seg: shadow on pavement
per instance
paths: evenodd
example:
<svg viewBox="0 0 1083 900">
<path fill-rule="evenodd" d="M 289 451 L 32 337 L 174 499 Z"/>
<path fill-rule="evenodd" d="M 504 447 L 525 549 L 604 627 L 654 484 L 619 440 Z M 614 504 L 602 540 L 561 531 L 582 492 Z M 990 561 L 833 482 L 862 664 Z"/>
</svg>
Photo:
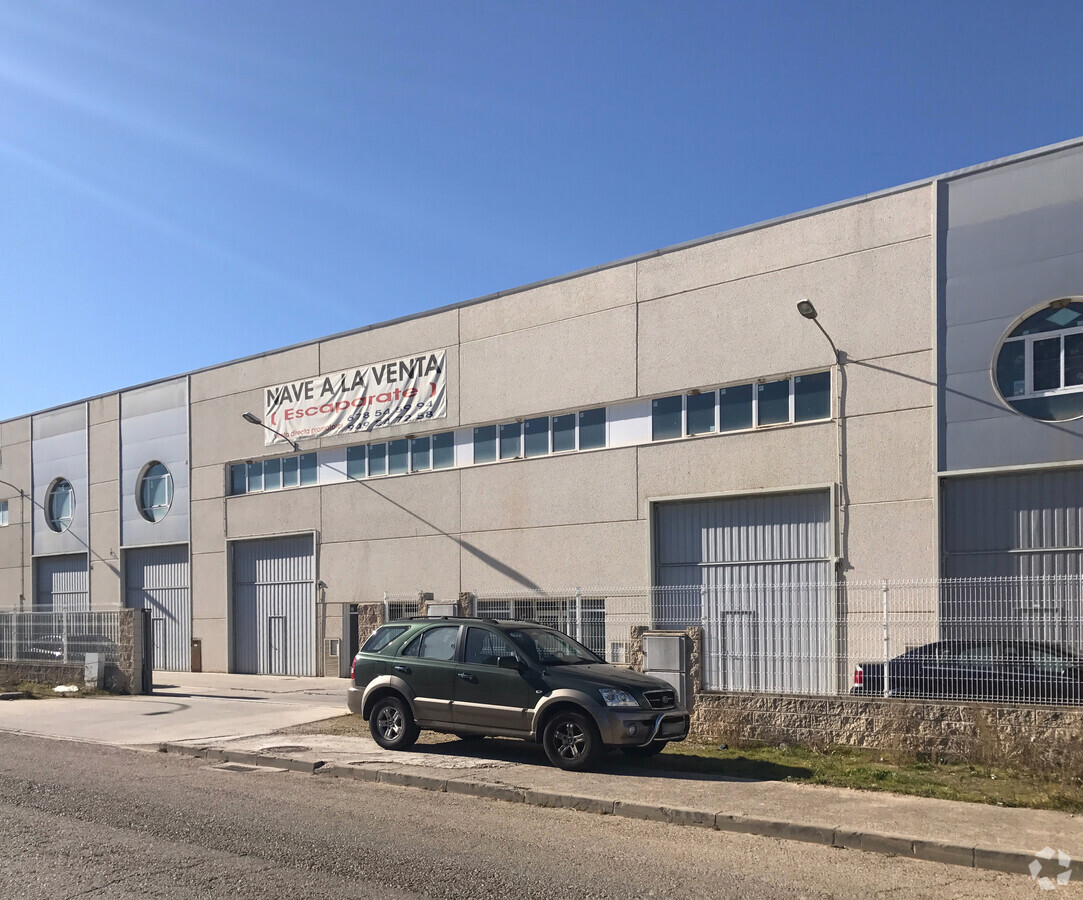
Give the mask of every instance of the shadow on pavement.
<svg viewBox="0 0 1083 900">
<path fill-rule="evenodd" d="M 709 780 L 779 781 L 788 779 L 803 780 L 812 776 L 812 770 L 804 767 L 790 766 L 744 757 L 722 759 L 693 753 L 666 753 L 649 759 L 636 759 L 617 751 L 605 754 L 593 770 L 604 774 L 703 781 Z M 486 738 L 475 740 L 453 740 L 415 744 L 410 750 L 402 752 L 404 764 L 409 764 L 405 758 L 412 755 L 425 756 L 456 756 L 484 760 L 494 760 L 552 768 L 540 745 L 514 739 Z"/>
</svg>

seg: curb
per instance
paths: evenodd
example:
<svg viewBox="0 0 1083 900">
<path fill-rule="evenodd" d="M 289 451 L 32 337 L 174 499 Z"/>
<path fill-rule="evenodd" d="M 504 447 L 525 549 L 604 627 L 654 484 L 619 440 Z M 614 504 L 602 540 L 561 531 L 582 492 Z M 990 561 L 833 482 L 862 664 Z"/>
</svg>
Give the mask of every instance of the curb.
<svg viewBox="0 0 1083 900">
<path fill-rule="evenodd" d="M 0 700 L 7 701 L 22 699 L 24 696 L 23 692 L 16 691 L 12 692 L 6 692 L 0 693 Z"/>
<path fill-rule="evenodd" d="M 559 808 L 675 825 L 762 836 L 887 855 L 1029 876 L 1028 866 L 1034 857 L 1034 851 L 1008 850 L 982 845 L 957 844 L 915 838 L 904 835 L 855 830 L 695 809 L 651 805 L 579 795 L 557 793 L 475 781 L 463 778 L 442 778 L 374 768 L 342 765 L 317 761 L 310 762 L 257 753 L 166 743 L 160 743 L 157 751 L 216 761 L 281 768 L 299 772 L 517 803 L 546 808 Z"/>
</svg>

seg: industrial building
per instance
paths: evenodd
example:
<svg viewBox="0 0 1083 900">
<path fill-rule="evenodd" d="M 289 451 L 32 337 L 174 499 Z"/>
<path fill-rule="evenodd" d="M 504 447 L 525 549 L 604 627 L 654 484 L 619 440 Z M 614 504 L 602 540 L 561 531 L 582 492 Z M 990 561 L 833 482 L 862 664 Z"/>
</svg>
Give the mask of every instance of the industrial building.
<svg viewBox="0 0 1083 900">
<path fill-rule="evenodd" d="M 151 606 L 157 668 L 185 670 L 196 660 L 207 671 L 303 674 L 345 673 L 351 641 L 350 607 L 423 591 L 452 601 L 465 591 L 531 595 L 583 586 L 604 616 L 607 588 L 756 583 L 818 585 L 907 579 L 1080 574 L 1083 533 L 1083 140 L 1077 140 L 477 299 L 86 399 L 0 423 L 0 610 L 75 610 Z M 801 591 L 802 616 L 835 599 L 831 591 Z"/>
</svg>

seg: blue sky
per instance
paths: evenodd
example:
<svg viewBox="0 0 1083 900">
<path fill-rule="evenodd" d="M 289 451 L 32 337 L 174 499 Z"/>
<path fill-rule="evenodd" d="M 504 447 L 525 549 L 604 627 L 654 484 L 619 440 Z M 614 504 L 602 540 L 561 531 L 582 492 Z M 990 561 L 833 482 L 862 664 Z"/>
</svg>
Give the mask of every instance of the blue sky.
<svg viewBox="0 0 1083 900">
<path fill-rule="evenodd" d="M 473 297 L 1083 135 L 1083 93 L 1077 83 L 1083 4 L 1045 2 L 467 3 L 124 0 L 95 2 L 0 2 L 0 419 Z"/>
</svg>

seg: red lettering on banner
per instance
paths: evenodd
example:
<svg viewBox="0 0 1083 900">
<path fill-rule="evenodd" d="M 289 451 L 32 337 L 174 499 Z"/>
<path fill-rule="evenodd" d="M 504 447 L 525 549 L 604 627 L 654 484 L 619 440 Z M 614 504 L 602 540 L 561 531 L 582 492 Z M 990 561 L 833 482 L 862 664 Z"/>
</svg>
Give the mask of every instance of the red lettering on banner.
<svg viewBox="0 0 1083 900">
<path fill-rule="evenodd" d="M 375 398 L 377 402 L 385 403 L 390 401 L 392 398 L 390 393 L 382 393 Z"/>
</svg>

